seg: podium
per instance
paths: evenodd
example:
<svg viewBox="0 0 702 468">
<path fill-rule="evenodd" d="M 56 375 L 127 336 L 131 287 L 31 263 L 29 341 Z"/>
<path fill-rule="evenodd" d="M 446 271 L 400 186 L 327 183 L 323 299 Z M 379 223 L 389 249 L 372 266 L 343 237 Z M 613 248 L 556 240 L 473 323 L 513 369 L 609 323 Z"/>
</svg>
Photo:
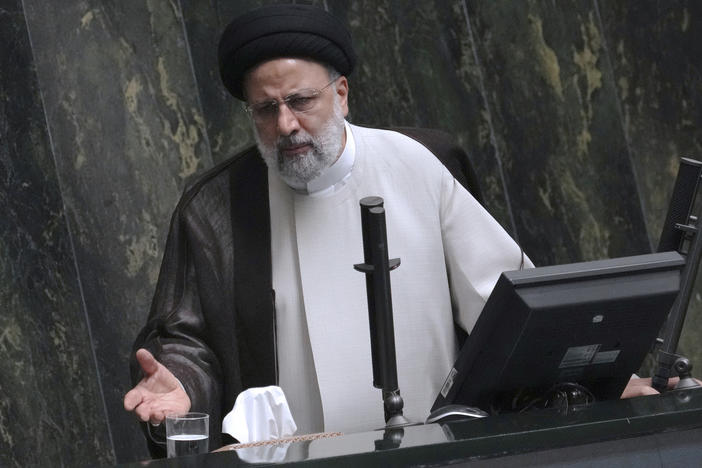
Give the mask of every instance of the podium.
<svg viewBox="0 0 702 468">
<path fill-rule="evenodd" d="M 326 467 L 348 466 L 381 467 L 431 465 L 503 467 L 508 466 L 635 466 L 639 467 L 680 466 L 700 466 L 702 462 L 702 387 L 688 390 L 622 400 L 597 402 L 587 407 L 573 409 L 564 414 L 548 409 L 519 414 L 506 414 L 485 418 L 407 427 L 391 438 L 383 430 L 351 434 L 291 444 L 284 452 L 284 458 L 277 462 L 250 463 L 240 458 L 237 450 L 226 451 L 176 459 L 144 461 L 121 466 L 157 468 L 265 466 L 275 465 Z"/>
</svg>

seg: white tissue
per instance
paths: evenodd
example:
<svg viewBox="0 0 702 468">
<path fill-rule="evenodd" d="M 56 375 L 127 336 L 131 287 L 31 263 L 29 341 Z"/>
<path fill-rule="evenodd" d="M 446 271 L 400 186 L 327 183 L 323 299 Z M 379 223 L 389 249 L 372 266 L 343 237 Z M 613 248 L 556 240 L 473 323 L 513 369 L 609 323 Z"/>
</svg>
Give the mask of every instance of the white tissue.
<svg viewBox="0 0 702 468">
<path fill-rule="evenodd" d="M 248 463 L 282 463 L 286 458 L 288 449 L 291 444 L 290 442 L 279 445 L 268 445 L 240 448 L 236 450 L 239 459 Z"/>
<path fill-rule="evenodd" d="M 222 424 L 222 432 L 229 434 L 241 443 L 246 443 L 264 441 L 293 436 L 297 428 L 282 389 L 276 385 L 266 387 L 256 387 L 245 390 L 238 395 L 233 408 L 225 417 Z"/>
</svg>

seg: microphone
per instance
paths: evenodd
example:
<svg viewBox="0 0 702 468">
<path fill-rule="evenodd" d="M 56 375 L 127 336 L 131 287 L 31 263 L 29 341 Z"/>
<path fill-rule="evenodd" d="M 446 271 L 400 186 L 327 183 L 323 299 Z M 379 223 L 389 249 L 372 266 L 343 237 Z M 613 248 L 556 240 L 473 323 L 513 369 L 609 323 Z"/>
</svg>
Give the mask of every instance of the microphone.
<svg viewBox="0 0 702 468">
<path fill-rule="evenodd" d="M 403 414 L 403 403 L 398 384 L 390 280 L 389 272 L 399 266 L 400 258 L 388 260 L 387 238 L 384 202 L 381 197 L 366 197 L 360 200 L 364 255 L 364 263 L 354 265 L 355 269 L 365 274 L 367 291 L 373 372 L 373 386 L 382 390 L 386 427 L 396 427 L 410 424 Z"/>
</svg>

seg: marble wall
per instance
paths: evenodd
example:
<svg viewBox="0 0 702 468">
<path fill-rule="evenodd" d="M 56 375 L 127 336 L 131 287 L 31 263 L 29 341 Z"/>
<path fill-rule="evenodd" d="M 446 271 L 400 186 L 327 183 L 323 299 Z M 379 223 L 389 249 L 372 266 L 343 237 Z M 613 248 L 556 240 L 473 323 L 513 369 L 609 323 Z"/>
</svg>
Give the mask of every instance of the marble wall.
<svg viewBox="0 0 702 468">
<path fill-rule="evenodd" d="M 105 419 L 105 400 L 93 350 L 90 326 L 85 312 L 83 291 L 74 256 L 73 228 L 67 221 L 62 181 L 57 172 L 55 156 L 33 64 L 32 51 L 20 1 L 3 0 L 0 4 L 0 43 L 4 44 L 0 59 L 0 385 L 0 466 L 50 466 L 55 459 L 67 466 L 86 466 L 90 463 L 105 463 L 114 460 L 111 430 Z"/>
<path fill-rule="evenodd" d="M 132 461 L 149 457 L 138 424 L 122 410 L 121 397 L 129 387 L 127 362 L 132 340 L 145 319 L 157 275 L 170 213 L 189 178 L 252 143 L 251 128 L 241 107 L 220 85 L 216 65 L 216 37 L 232 16 L 264 2 L 252 0 L 131 0 L 117 3 L 94 0 L 0 0 L 0 227 L 0 466 L 74 466 Z M 403 125 L 440 128 L 453 133 L 469 153 L 479 175 L 487 207 L 539 266 L 649 252 L 657 242 L 680 156 L 702 157 L 702 86 L 697 57 L 701 57 L 702 5 L 693 1 L 644 0 L 637 2 L 582 0 L 547 1 L 441 0 L 314 0 L 350 24 L 360 61 L 351 78 L 351 122 L 379 126 Z M 680 348 L 701 363 L 702 298 L 696 293 Z"/>
</svg>

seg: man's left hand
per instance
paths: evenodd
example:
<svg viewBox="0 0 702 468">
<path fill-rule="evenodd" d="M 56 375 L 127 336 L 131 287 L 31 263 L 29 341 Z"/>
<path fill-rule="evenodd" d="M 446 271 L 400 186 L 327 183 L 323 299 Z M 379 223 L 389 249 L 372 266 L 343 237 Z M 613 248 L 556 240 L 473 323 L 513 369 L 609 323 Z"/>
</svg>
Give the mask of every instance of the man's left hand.
<svg viewBox="0 0 702 468">
<path fill-rule="evenodd" d="M 630 379 L 620 398 L 628 398 L 640 396 L 659 394 L 657 390 L 652 387 L 652 378 L 640 378 L 636 377 Z M 673 377 L 668 380 L 668 389 L 673 389 L 679 381 L 679 377 Z M 695 380 L 702 386 L 702 382 L 696 378 Z"/>
</svg>

